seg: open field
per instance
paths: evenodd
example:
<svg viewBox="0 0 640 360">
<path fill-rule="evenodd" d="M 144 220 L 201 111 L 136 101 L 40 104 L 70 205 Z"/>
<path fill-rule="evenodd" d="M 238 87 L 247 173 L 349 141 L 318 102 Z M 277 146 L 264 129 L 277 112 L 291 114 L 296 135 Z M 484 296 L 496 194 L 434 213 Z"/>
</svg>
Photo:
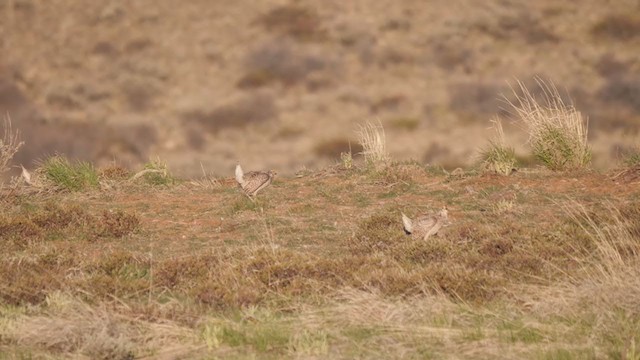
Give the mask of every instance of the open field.
<svg viewBox="0 0 640 360">
<path fill-rule="evenodd" d="M 0 261 L 0 359 L 264 359 L 640 359 L 640 3 L 636 0 L 566 2 L 513 0 L 440 0 L 266 1 L 150 0 L 94 2 L 83 0 L 5 0 L 0 3 Z M 279 176 L 254 198 L 244 195 L 235 182 L 245 183 L 240 170 L 231 178 L 237 162 L 246 170 L 247 190 L 272 173 L 251 174 L 250 170 L 276 170 Z M 416 234 L 440 231 L 424 240 Z"/>
<path fill-rule="evenodd" d="M 611 175 L 591 171 L 553 172 L 541 168 L 521 170 L 507 177 L 473 171 L 448 175 L 438 168 L 396 162 L 379 170 L 358 162 L 349 170 L 342 164 L 289 178 L 279 178 L 252 202 L 240 193 L 232 179 L 175 180 L 162 173 L 148 173 L 132 181 L 132 174 L 114 167 L 100 171 L 98 187 L 72 192 L 40 189 L 19 184 L 4 189 L 0 222 L 0 351 L 4 358 L 52 358 L 63 357 L 125 359 L 142 357 L 163 358 L 423 358 L 638 359 L 640 339 L 640 241 L 640 185 L 631 171 L 613 181 Z M 401 227 L 400 211 L 410 215 L 438 209 L 447 204 L 452 224 L 427 241 L 406 236 Z"/>
</svg>

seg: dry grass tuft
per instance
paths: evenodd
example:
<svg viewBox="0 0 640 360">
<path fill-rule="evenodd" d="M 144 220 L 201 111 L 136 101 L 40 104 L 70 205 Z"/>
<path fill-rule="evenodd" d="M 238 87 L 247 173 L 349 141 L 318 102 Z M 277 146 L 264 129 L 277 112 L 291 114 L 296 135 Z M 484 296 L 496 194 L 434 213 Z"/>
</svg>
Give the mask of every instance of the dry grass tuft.
<svg viewBox="0 0 640 360">
<path fill-rule="evenodd" d="M 543 99 L 541 103 L 526 87 L 523 82 L 517 81 L 521 95 L 513 88 L 517 100 L 513 102 L 505 98 L 522 122 L 526 125 L 529 135 L 529 141 L 532 147 L 533 154 L 549 168 L 555 170 L 583 169 L 589 166 L 591 159 L 591 151 L 587 141 L 587 121 L 583 119 L 581 114 L 571 105 L 565 104 L 554 84 L 540 79 L 535 79 L 542 93 Z"/>
<path fill-rule="evenodd" d="M 207 172 L 201 162 L 200 166 L 202 171 L 202 177 L 199 179 L 195 179 L 190 182 L 190 184 L 199 187 L 210 189 L 220 188 L 221 183 L 217 177 L 212 173 L 207 173 Z"/>
<path fill-rule="evenodd" d="M 0 174 L 8 170 L 9 164 L 13 157 L 23 144 L 25 143 L 19 140 L 19 131 L 13 131 L 10 117 L 7 115 L 4 120 L 3 129 L 4 129 L 2 138 L 0 138 Z"/>
<path fill-rule="evenodd" d="M 142 356 L 155 354 L 155 356 L 163 354 L 164 350 L 170 350 L 175 355 L 186 355 L 196 349 L 195 343 L 197 339 L 193 331 L 167 321 L 160 323 L 150 322 L 118 313 L 112 307 L 102 306 L 92 306 L 71 296 L 55 291 L 47 297 L 45 304 L 36 308 L 29 314 L 22 314 L 14 317 L 10 323 L 2 331 L 1 337 L 10 343 L 14 343 L 32 350 L 45 350 L 64 357 L 74 357 L 81 356 L 96 359 L 131 359 Z"/>
<path fill-rule="evenodd" d="M 502 125 L 501 120 L 497 117 L 491 120 L 493 124 L 493 128 L 496 132 L 495 136 L 487 147 L 481 151 L 480 156 L 482 162 L 482 166 L 484 170 L 504 175 L 510 175 L 517 165 L 517 161 L 513 147 L 509 147 L 506 142 Z"/>
<path fill-rule="evenodd" d="M 384 129 L 379 120 L 377 125 L 367 121 L 364 125 L 359 125 L 357 133 L 358 140 L 363 149 L 361 153 L 364 157 L 366 162 L 376 168 L 384 168 L 389 164 L 390 158 L 386 148 L 386 137 Z"/>
<path fill-rule="evenodd" d="M 575 201 L 564 205 L 565 211 L 588 236 L 596 248 L 590 257 L 574 259 L 582 264 L 580 273 L 565 274 L 565 280 L 545 287 L 532 287 L 518 297 L 527 297 L 534 314 L 546 319 L 563 318 L 573 332 L 594 340 L 597 346 L 606 349 L 611 358 L 637 359 L 640 354 L 636 344 L 640 344 L 640 265 L 640 223 L 637 206 L 619 208 L 609 203 L 596 212 Z M 576 258 L 573 254 L 567 255 Z"/>
</svg>

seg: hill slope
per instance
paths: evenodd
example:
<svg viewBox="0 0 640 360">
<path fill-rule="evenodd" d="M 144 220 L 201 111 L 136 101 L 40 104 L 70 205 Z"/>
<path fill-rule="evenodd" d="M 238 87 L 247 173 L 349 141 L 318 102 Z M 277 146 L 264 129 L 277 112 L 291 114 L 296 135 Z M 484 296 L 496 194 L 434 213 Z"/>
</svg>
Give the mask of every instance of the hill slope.
<svg viewBox="0 0 640 360">
<path fill-rule="evenodd" d="M 640 322 L 638 262 L 638 182 L 615 182 L 599 172 L 553 173 L 541 170 L 524 170 L 507 177 L 469 173 L 452 176 L 411 163 L 398 163 L 382 170 L 337 167 L 278 179 L 252 202 L 241 194 L 232 179 L 207 179 L 156 186 L 147 184 L 153 177 L 114 181 L 116 171 L 102 172 L 101 190 L 65 193 L 18 187 L 3 196 L 0 238 L 4 250 L 0 258 L 0 350 L 11 357 L 44 355 L 126 358 L 142 356 L 185 358 L 217 356 L 275 358 L 287 357 L 532 358 L 634 356 Z M 410 216 L 439 209 L 447 204 L 453 223 L 427 242 L 404 235 L 399 212 Z"/>
</svg>

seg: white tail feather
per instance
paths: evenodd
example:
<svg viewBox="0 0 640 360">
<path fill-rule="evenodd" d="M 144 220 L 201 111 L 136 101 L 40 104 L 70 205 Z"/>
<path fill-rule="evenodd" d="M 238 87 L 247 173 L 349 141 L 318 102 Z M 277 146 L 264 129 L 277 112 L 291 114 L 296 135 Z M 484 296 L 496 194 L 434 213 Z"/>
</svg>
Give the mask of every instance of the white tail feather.
<svg viewBox="0 0 640 360">
<path fill-rule="evenodd" d="M 25 167 L 21 165 L 22 170 L 22 174 L 21 174 L 23 178 L 28 185 L 32 185 L 31 176 L 31 175 Z"/>
<path fill-rule="evenodd" d="M 405 231 L 410 234 L 414 231 L 413 230 L 412 220 L 403 213 L 401 213 L 402 215 L 402 220 L 404 228 Z"/>
<path fill-rule="evenodd" d="M 235 177 L 237 182 L 242 186 L 244 185 L 244 174 L 240 164 L 237 164 L 235 171 Z"/>
</svg>

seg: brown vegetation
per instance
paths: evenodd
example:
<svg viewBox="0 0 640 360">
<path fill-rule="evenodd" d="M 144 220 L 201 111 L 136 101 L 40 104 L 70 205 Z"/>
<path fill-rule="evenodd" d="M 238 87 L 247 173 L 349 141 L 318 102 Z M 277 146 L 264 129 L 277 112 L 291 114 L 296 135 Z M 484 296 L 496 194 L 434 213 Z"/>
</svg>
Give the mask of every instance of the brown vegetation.
<svg viewBox="0 0 640 360">
<path fill-rule="evenodd" d="M 342 356 L 348 343 L 365 344 L 376 339 L 401 346 L 411 353 L 420 352 L 421 331 L 404 340 L 396 339 L 386 327 L 349 316 L 333 317 L 348 307 L 362 311 L 373 304 L 395 308 L 405 316 L 387 319 L 400 329 L 413 323 L 433 326 L 436 321 L 403 313 L 405 304 L 433 304 L 429 315 L 474 318 L 478 325 L 443 325 L 465 344 L 500 343 L 502 326 L 507 326 L 513 343 L 523 347 L 518 354 L 529 358 L 543 344 L 575 355 L 582 351 L 627 353 L 627 341 L 638 341 L 629 331 L 576 348 L 568 338 L 552 340 L 558 324 L 542 309 L 568 295 L 570 301 L 584 301 L 582 279 L 601 287 L 600 270 L 620 281 L 639 253 L 635 239 L 640 235 L 639 208 L 626 200 L 638 197 L 634 187 L 619 185 L 596 173 L 519 172 L 507 177 L 469 175 L 455 179 L 415 164 L 392 164 L 380 169 L 354 166 L 351 170 L 310 174 L 297 179 L 282 179 L 254 203 L 245 199 L 231 183 L 205 188 L 186 183 L 157 189 L 139 187 L 127 180 L 101 194 L 42 193 L 24 197 L 18 193 L 6 200 L 0 224 L 0 239 L 6 252 L 0 258 L 0 306 L 6 326 L 0 326 L 0 346 L 15 352 L 61 354 L 118 354 L 119 359 L 167 350 L 169 346 L 152 337 L 142 339 L 134 329 L 171 324 L 167 334 L 174 345 L 183 334 L 190 344 L 208 344 L 205 349 L 189 344 L 179 350 L 197 357 L 223 352 L 289 355 L 307 345 L 320 353 Z M 399 213 L 438 208 L 448 204 L 451 224 L 427 241 L 405 235 Z M 583 315 L 566 310 L 569 315 L 586 322 L 593 310 L 612 311 L 613 298 L 589 305 Z M 494 324 L 483 312 L 505 307 L 509 321 Z M 279 319 L 300 319 L 309 339 Z M 587 324 L 570 331 L 580 338 L 598 329 Z M 434 347 L 435 354 L 466 350 L 441 344 Z M 524 318 L 513 312 L 532 316 L 544 326 L 519 324 Z M 28 305 L 40 310 L 29 314 L 10 312 Z M 104 328 L 119 327 L 120 336 L 99 333 Z M 61 326 L 70 331 L 64 339 L 56 335 Z M 335 324 L 353 321 L 339 334 Z M 556 292 L 542 301 L 536 297 L 544 292 Z M 638 316 L 633 307 L 627 307 L 626 316 Z M 613 319 L 603 319 L 614 330 Z M 636 326 L 633 317 L 624 326 Z M 556 200 L 567 195 L 572 201 Z M 237 322 L 232 314 L 243 314 Z M 334 334 L 324 338 L 323 331 Z"/>
</svg>

